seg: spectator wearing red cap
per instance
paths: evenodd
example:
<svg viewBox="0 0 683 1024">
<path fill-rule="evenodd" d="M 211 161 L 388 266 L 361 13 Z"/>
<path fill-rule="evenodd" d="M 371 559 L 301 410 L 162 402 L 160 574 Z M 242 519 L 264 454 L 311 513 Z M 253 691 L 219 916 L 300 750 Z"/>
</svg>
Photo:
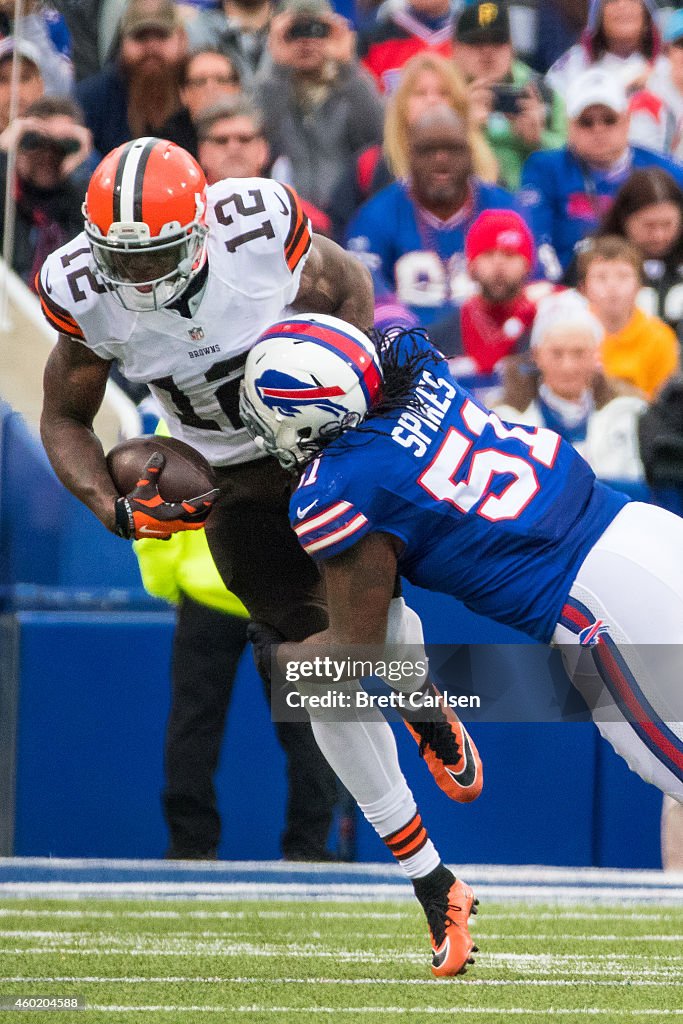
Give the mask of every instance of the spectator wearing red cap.
<svg viewBox="0 0 683 1024">
<path fill-rule="evenodd" d="M 452 371 L 459 380 L 476 391 L 482 391 L 481 398 L 490 399 L 489 389 L 500 383 L 501 360 L 528 352 L 530 335 L 538 301 L 554 288 L 546 282 L 527 283 L 535 261 L 535 247 L 532 234 L 521 216 L 514 211 L 493 209 L 483 212 L 472 225 L 466 239 L 465 254 L 469 276 L 478 288 L 478 293 L 467 299 L 453 315 L 430 329 L 432 340 L 449 357 Z"/>
</svg>

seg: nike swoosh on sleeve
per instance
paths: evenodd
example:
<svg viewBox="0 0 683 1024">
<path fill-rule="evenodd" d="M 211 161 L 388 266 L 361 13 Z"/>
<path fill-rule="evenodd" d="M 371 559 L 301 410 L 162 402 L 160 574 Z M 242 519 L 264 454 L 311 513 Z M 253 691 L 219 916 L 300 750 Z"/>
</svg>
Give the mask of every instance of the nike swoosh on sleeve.
<svg viewBox="0 0 683 1024">
<path fill-rule="evenodd" d="M 309 505 L 302 509 L 297 508 L 296 514 L 297 520 L 302 520 L 318 503 L 318 498 Z"/>
</svg>

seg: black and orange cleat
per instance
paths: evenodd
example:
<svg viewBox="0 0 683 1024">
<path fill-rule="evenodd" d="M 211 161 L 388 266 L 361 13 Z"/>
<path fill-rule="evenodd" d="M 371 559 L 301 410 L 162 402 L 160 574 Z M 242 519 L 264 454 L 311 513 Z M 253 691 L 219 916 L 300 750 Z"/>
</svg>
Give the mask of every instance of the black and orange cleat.
<svg viewBox="0 0 683 1024">
<path fill-rule="evenodd" d="M 420 753 L 440 789 L 453 800 L 462 803 L 472 802 L 480 795 L 483 785 L 483 767 L 477 748 L 457 715 L 444 704 L 442 695 L 430 683 L 429 694 L 438 698 L 436 706 L 425 712 L 425 721 L 410 721 L 404 717 L 406 727 L 418 744 Z"/>
<path fill-rule="evenodd" d="M 455 877 L 442 865 L 433 873 L 441 883 L 438 887 L 432 885 L 428 891 L 420 893 L 418 879 L 415 888 L 426 915 L 429 926 L 432 949 L 432 974 L 436 977 L 449 977 L 466 973 L 467 967 L 475 962 L 473 954 L 479 951 L 468 930 L 469 915 L 477 913 L 478 903 L 470 886 Z"/>
</svg>

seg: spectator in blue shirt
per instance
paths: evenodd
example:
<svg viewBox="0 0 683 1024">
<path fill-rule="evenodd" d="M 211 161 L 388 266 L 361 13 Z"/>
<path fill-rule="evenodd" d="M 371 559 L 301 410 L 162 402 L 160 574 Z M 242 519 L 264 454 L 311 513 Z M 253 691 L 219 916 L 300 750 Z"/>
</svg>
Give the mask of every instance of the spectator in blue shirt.
<svg viewBox="0 0 683 1024">
<path fill-rule="evenodd" d="M 511 194 L 474 176 L 469 130 L 466 121 L 448 106 L 431 107 L 409 127 L 408 178 L 394 183 L 379 192 L 363 205 L 350 223 L 347 234 L 347 246 L 374 274 L 377 295 L 391 294 L 414 314 L 422 326 L 442 318 L 472 293 L 474 287 L 467 273 L 465 254 L 465 235 L 471 224 L 485 208 L 514 209 L 518 206 Z"/>
<path fill-rule="evenodd" d="M 571 262 L 578 243 L 595 229 L 612 204 L 616 193 L 635 169 L 654 166 L 667 170 L 679 185 L 683 185 L 683 166 L 669 158 L 628 143 L 629 125 L 628 100 L 624 86 L 613 74 L 597 68 L 582 72 L 567 97 L 568 143 L 563 149 L 533 153 L 523 168 L 521 200 L 528 213 L 540 249 L 539 256 L 547 276 L 556 280 L 560 278 Z"/>
<path fill-rule="evenodd" d="M 80 82 L 77 88 L 77 96 L 85 113 L 86 123 L 92 132 L 95 148 L 101 155 L 135 137 L 159 134 L 163 125 L 180 107 L 179 86 L 179 66 L 187 51 L 187 38 L 178 12 L 172 0 L 131 0 L 121 19 L 120 29 L 121 41 L 117 58 L 99 73 Z"/>
</svg>

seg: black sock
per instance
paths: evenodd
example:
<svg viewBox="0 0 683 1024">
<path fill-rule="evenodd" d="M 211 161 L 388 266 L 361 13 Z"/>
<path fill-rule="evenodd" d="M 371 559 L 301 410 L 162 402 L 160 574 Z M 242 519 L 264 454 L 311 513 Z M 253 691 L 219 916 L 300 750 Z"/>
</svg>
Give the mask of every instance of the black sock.
<svg viewBox="0 0 683 1024">
<path fill-rule="evenodd" d="M 455 881 L 455 877 L 451 871 L 441 862 L 438 866 L 431 871 L 428 875 L 418 878 L 412 880 L 416 897 L 423 905 L 431 899 L 447 892 Z"/>
</svg>

